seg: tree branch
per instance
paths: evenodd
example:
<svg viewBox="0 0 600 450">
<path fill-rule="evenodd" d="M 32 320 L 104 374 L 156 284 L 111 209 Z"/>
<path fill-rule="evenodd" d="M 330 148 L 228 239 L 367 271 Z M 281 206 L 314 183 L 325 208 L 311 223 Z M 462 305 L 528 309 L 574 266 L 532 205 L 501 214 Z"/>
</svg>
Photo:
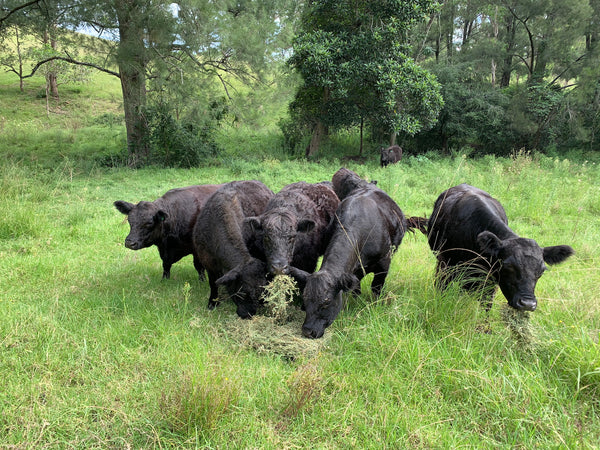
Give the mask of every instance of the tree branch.
<svg viewBox="0 0 600 450">
<path fill-rule="evenodd" d="M 54 56 L 38 62 L 32 69 L 31 73 L 22 77 L 23 79 L 27 78 L 32 77 L 41 66 L 47 63 L 55 60 L 59 60 L 71 63 L 72 64 L 80 65 L 90 67 L 96 69 L 100 71 L 120 78 L 120 74 L 92 63 L 74 60 L 73 58 L 69 57 Z"/>
<path fill-rule="evenodd" d="M 32 0 L 28 2 L 16 7 L 11 10 L 8 10 L 7 14 L 3 17 L 0 17 L 0 29 L 1 29 L 4 22 L 13 14 L 14 14 L 20 10 L 31 6 L 37 4 L 43 0 Z"/>
</svg>

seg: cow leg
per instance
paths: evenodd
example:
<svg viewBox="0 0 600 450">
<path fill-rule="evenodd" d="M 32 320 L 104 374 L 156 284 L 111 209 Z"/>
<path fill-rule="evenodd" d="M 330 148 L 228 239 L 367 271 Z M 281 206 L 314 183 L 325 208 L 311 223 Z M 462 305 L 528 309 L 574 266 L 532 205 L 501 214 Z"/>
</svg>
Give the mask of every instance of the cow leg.
<svg viewBox="0 0 600 450">
<path fill-rule="evenodd" d="M 362 265 L 360 265 L 354 270 L 354 274 L 358 280 L 357 288 L 353 289 L 352 293 L 355 297 L 361 295 L 361 283 L 362 278 L 364 278 L 366 272 L 366 268 L 365 267 L 364 269 Z"/>
<path fill-rule="evenodd" d="M 173 263 L 172 259 L 168 253 L 167 249 L 164 245 L 157 244 L 157 246 L 161 260 L 162 260 L 163 272 L 162 279 L 170 279 L 170 270 Z"/>
<path fill-rule="evenodd" d="M 166 260 L 163 260 L 163 273 L 162 278 L 165 279 L 170 279 L 170 270 L 172 266 L 172 263 Z"/>
<path fill-rule="evenodd" d="M 198 272 L 199 278 L 200 281 L 204 281 L 205 277 L 204 272 L 204 268 L 196 254 L 193 255 L 193 260 L 194 266 L 197 272 Z"/>
<path fill-rule="evenodd" d="M 375 273 L 371 285 L 371 290 L 373 294 L 376 298 L 380 295 L 382 289 L 389 270 L 390 260 L 384 260 L 375 265 L 368 271 Z"/>
<path fill-rule="evenodd" d="M 371 284 L 371 290 L 373 294 L 375 297 L 379 297 L 388 273 L 387 269 L 386 271 L 381 271 L 375 272 L 375 274 Z"/>
<path fill-rule="evenodd" d="M 215 281 L 219 278 L 218 274 L 212 271 L 208 271 L 208 278 L 210 289 L 208 304 L 207 306 L 209 310 L 213 310 L 218 304 L 218 287 Z"/>
</svg>

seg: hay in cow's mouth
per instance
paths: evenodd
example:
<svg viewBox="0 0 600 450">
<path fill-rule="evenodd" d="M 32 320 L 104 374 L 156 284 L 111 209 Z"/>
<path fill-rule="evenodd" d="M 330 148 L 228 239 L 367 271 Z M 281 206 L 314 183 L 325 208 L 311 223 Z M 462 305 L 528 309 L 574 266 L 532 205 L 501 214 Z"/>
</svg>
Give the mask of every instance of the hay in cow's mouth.
<svg viewBox="0 0 600 450">
<path fill-rule="evenodd" d="M 517 310 L 511 307 L 507 304 L 504 304 L 500 311 L 502 319 L 518 343 L 523 346 L 524 349 L 530 349 L 537 341 L 533 328 L 530 322 L 530 312 Z"/>
</svg>

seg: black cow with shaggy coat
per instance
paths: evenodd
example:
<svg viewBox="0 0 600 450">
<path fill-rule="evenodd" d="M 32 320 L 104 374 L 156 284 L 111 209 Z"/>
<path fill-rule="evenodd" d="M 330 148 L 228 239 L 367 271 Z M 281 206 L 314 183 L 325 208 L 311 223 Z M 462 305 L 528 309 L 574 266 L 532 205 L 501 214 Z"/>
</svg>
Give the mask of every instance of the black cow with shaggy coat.
<svg viewBox="0 0 600 450">
<path fill-rule="evenodd" d="M 403 151 L 401 147 L 397 145 L 393 145 L 387 148 L 383 147 L 380 148 L 380 166 L 385 167 L 390 164 L 398 163 L 402 158 L 402 153 Z"/>
<path fill-rule="evenodd" d="M 393 253 L 400 244 L 407 228 L 407 222 L 403 213 L 396 203 L 383 191 L 373 184 L 361 179 L 357 174 L 343 167 L 332 177 L 333 186 L 341 201 L 337 210 L 331 239 L 324 255 L 320 270 L 312 274 L 293 268 L 289 271 L 298 281 L 301 287 L 306 316 L 302 329 L 304 336 L 311 338 L 319 338 L 338 315 L 342 307 L 342 292 L 349 291 L 360 292 L 360 280 L 368 273 L 375 273 L 371 286 L 372 293 L 378 297 L 386 278 Z"/>
<path fill-rule="evenodd" d="M 483 289 L 486 306 L 489 310 L 492 304 L 495 287 L 499 285 L 510 306 L 518 310 L 534 311 L 538 305 L 534 292 L 537 281 L 546 269 L 546 265 L 561 263 L 575 252 L 569 245 L 540 247 L 535 240 L 520 237 L 509 227 L 506 213 L 502 205 L 485 191 L 463 183 L 444 191 L 437 199 L 427 225 L 428 242 L 437 259 L 436 275 L 438 284 L 443 289 L 449 282 L 458 277 L 465 288 L 470 290 Z"/>
<path fill-rule="evenodd" d="M 258 246 L 253 242 L 254 236 L 251 230 L 244 222 L 247 217 L 260 215 L 273 195 L 272 191 L 259 181 L 235 181 L 226 184 L 213 194 L 198 217 L 193 233 L 193 242 L 200 261 L 208 273 L 210 292 L 208 306 L 211 310 L 217 305 L 218 285 L 224 285 L 229 295 L 237 306 L 237 314 L 242 318 L 249 318 L 255 314 L 266 279 L 267 270 L 265 262 L 257 258 L 260 254 Z"/>
<path fill-rule="evenodd" d="M 119 200 L 114 202 L 116 209 L 127 216 L 130 227 L 130 231 L 125 240 L 125 246 L 130 249 L 137 250 L 156 245 L 163 264 L 163 279 L 169 279 L 172 265 L 189 254 L 194 254 L 194 265 L 200 277 L 203 278 L 204 270 L 195 253 L 192 241 L 192 233 L 197 217 L 207 200 L 221 185 L 197 185 L 169 190 L 161 197 L 151 202 L 141 201 L 137 204 Z"/>
<path fill-rule="evenodd" d="M 331 187 L 326 183 L 310 184 L 302 181 L 284 186 L 268 203 L 264 211 L 260 216 L 251 217 L 245 220 L 257 234 L 258 239 L 262 242 L 269 272 L 273 275 L 288 274 L 292 266 L 307 272 L 314 272 L 319 258 L 324 252 L 330 238 L 334 215 L 340 201 Z"/>
</svg>

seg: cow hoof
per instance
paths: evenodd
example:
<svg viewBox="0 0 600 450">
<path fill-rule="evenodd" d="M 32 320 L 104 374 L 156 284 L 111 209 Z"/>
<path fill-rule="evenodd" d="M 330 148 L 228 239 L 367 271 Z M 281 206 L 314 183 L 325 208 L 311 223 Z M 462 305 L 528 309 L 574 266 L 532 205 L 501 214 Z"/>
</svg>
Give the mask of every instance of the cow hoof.
<svg viewBox="0 0 600 450">
<path fill-rule="evenodd" d="M 215 301 L 209 300 L 208 305 L 209 306 L 207 306 L 209 310 L 213 310 L 217 307 L 219 302 Z"/>
</svg>

